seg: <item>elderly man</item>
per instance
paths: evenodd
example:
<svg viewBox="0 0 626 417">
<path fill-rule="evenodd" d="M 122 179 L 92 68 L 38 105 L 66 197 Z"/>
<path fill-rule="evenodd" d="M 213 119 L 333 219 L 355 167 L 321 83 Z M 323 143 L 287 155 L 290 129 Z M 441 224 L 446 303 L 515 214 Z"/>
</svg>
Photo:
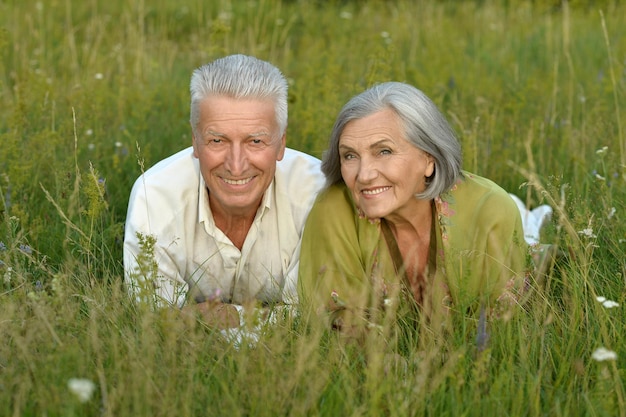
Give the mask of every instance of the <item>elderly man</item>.
<svg viewBox="0 0 626 417">
<path fill-rule="evenodd" d="M 325 182 L 317 159 L 286 147 L 287 107 L 287 82 L 279 70 L 267 62 L 246 55 L 231 55 L 214 61 L 195 70 L 190 82 L 192 146 L 161 161 L 148 170 L 136 181 L 131 192 L 125 231 L 124 261 L 127 284 L 138 298 L 155 297 L 157 302 L 200 311 L 208 321 L 222 328 L 238 326 L 240 309 L 236 305 L 285 303 L 296 302 L 300 243 L 305 220 L 317 194 Z"/>
</svg>

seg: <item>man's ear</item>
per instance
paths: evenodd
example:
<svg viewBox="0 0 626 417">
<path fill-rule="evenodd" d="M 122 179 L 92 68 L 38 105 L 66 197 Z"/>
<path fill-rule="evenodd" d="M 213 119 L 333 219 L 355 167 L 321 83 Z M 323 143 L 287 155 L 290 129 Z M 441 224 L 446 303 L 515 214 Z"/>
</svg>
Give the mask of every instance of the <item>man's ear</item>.
<svg viewBox="0 0 626 417">
<path fill-rule="evenodd" d="M 283 136 L 282 136 L 279 150 L 276 160 L 279 161 L 283 159 L 286 147 L 286 133 L 283 133 Z"/>
<path fill-rule="evenodd" d="M 193 127 L 193 125 L 191 129 L 192 137 L 193 156 L 196 158 L 198 158 L 198 153 L 197 146 L 198 146 L 195 135 Z"/>
</svg>

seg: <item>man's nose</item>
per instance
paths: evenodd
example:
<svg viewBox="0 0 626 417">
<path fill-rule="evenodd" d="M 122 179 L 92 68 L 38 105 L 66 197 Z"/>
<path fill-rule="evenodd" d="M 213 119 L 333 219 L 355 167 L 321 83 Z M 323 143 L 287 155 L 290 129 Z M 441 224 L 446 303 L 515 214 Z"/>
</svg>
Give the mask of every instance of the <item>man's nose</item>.
<svg viewBox="0 0 626 417">
<path fill-rule="evenodd" d="M 226 168 L 232 176 L 236 177 L 243 174 L 247 169 L 248 165 L 248 161 L 246 153 L 242 146 L 238 144 L 232 144 L 228 152 L 227 157 L 225 163 Z"/>
</svg>

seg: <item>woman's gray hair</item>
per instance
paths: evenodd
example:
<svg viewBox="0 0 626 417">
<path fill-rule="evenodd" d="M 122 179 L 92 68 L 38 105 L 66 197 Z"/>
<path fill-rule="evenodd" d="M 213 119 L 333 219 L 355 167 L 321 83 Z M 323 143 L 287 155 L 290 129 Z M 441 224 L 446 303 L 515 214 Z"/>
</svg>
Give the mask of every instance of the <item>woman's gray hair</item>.
<svg viewBox="0 0 626 417">
<path fill-rule="evenodd" d="M 339 152 L 339 141 L 344 129 L 349 122 L 361 119 L 385 109 L 390 109 L 395 112 L 402 124 L 406 139 L 415 146 L 433 157 L 435 165 L 434 173 L 427 179 L 427 186 L 424 192 L 416 195 L 419 199 L 432 199 L 449 190 L 462 175 L 461 169 L 462 157 L 460 145 L 452 128 L 437 107 L 423 92 L 408 84 L 399 82 L 386 82 L 375 86 L 353 97 L 340 111 L 331 133 L 328 150 L 323 155 L 322 170 L 326 177 L 328 186 L 343 181 L 341 173 L 341 162 Z"/>
<path fill-rule="evenodd" d="M 281 137 L 285 133 L 288 119 L 288 83 L 281 71 L 270 63 L 247 55 L 237 54 L 221 58 L 200 67 L 193 72 L 190 83 L 191 104 L 190 109 L 190 122 L 195 135 L 200 116 L 199 104 L 208 97 L 217 96 L 225 96 L 237 99 L 256 99 L 273 101 L 277 123 Z"/>
</svg>

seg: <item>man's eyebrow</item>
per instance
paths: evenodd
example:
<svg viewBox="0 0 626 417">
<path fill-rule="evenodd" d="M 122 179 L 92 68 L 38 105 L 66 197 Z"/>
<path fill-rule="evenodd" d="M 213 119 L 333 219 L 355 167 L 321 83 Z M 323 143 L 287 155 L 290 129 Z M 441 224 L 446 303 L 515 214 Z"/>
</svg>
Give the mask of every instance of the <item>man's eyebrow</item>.
<svg viewBox="0 0 626 417">
<path fill-rule="evenodd" d="M 266 131 L 259 131 L 261 132 L 256 132 L 250 133 L 247 137 L 251 138 L 254 137 L 268 136 L 272 137 L 270 133 Z M 227 135 L 223 133 L 211 130 L 207 130 L 204 132 L 204 136 L 210 135 L 212 136 L 223 137 L 227 137 Z"/>
<path fill-rule="evenodd" d="M 222 133 L 211 130 L 207 130 L 203 132 L 203 135 L 206 136 L 208 135 L 220 137 L 226 137 L 226 135 Z"/>
<path fill-rule="evenodd" d="M 250 133 L 249 136 L 250 137 L 269 136 L 271 136 L 271 134 L 269 132 L 265 131 L 261 131 L 260 132 Z"/>
</svg>

